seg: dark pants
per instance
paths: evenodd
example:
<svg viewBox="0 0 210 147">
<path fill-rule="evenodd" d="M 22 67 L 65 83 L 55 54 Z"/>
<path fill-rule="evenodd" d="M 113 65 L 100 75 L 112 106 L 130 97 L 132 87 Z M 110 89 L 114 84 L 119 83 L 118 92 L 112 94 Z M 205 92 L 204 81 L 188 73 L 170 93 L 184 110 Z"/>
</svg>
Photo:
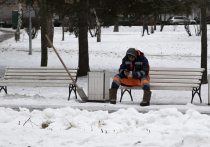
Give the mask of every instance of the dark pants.
<svg viewBox="0 0 210 147">
<path fill-rule="evenodd" d="M 143 27 L 143 36 L 146 28 L 147 31 L 147 34 L 149 34 L 148 29 L 148 27 Z"/>
</svg>

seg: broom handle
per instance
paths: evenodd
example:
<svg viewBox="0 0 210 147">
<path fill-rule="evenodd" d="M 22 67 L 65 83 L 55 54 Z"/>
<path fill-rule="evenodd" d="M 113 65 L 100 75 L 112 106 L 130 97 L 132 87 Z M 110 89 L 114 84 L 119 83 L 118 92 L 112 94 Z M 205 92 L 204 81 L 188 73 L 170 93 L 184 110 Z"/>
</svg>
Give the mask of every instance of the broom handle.
<svg viewBox="0 0 210 147">
<path fill-rule="evenodd" d="M 50 44 L 54 50 L 59 59 L 67 72 L 73 82 L 78 89 L 78 86 L 73 78 L 67 68 L 63 61 L 59 55 L 57 51 L 54 47 L 52 43 L 47 35 L 47 33 L 45 36 Z"/>
</svg>

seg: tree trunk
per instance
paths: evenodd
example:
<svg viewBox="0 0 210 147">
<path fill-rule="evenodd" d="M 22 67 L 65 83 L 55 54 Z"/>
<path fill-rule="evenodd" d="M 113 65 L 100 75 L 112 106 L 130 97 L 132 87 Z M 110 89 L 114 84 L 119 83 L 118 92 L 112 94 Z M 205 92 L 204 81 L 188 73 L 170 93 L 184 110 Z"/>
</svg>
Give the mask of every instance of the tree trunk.
<svg viewBox="0 0 210 147">
<path fill-rule="evenodd" d="M 202 84 L 206 84 L 208 82 L 207 77 L 207 29 L 206 14 L 206 6 L 205 2 L 202 2 L 201 7 L 201 22 L 202 26 L 201 30 L 202 28 L 201 44 L 201 68 L 205 68 L 205 70 L 203 74 L 203 79 Z"/>
<path fill-rule="evenodd" d="M 64 37 L 65 27 L 64 29 L 65 25 L 64 23 L 65 21 L 63 15 L 59 15 L 59 19 L 61 20 L 62 24 L 61 23 L 62 31 L 62 41 L 64 41 L 65 35 Z"/>
<path fill-rule="evenodd" d="M 160 30 L 162 33 L 166 20 L 166 12 L 164 8 L 164 20 L 161 24 L 161 30 Z"/>
<path fill-rule="evenodd" d="M 47 33 L 47 20 L 46 15 L 47 17 L 46 12 L 47 14 L 46 9 L 46 4 L 45 0 L 40 0 L 41 6 L 40 4 L 41 8 L 41 66 L 47 66 L 48 57 L 47 46 L 47 41 L 45 36 Z"/>
<path fill-rule="evenodd" d="M 18 8 L 18 20 L 17 29 L 15 33 L 15 40 L 18 41 L 19 41 L 20 37 L 20 31 L 22 23 L 22 5 L 19 1 Z"/>
<path fill-rule="evenodd" d="M 97 38 L 97 42 L 101 42 L 101 25 L 96 13 L 95 9 L 92 9 L 92 10 L 94 14 L 96 25 Z"/>
<path fill-rule="evenodd" d="M 154 16 L 154 30 L 156 30 L 157 17 L 157 13 L 155 13 Z"/>
<path fill-rule="evenodd" d="M 160 14 L 159 18 L 161 27 L 160 30 L 160 32 L 162 32 L 164 25 L 163 21 L 162 20 L 162 15 Z"/>
<path fill-rule="evenodd" d="M 114 25 L 114 29 L 113 32 L 119 32 L 119 26 L 118 19 L 117 19 Z"/>
<path fill-rule="evenodd" d="M 100 24 L 98 25 L 97 26 L 98 31 L 97 34 L 97 42 L 101 42 L 101 28 Z"/>
<path fill-rule="evenodd" d="M 89 64 L 88 46 L 88 14 L 89 0 L 80 0 L 82 7 L 81 13 L 79 17 L 79 38 L 78 36 L 79 42 L 79 65 L 78 76 L 86 76 L 89 71 L 90 71 Z"/>
<path fill-rule="evenodd" d="M 53 43 L 54 29 L 53 14 L 49 11 L 46 12 L 46 16 L 47 22 L 46 21 L 47 25 L 47 34 L 52 43 Z M 51 44 L 50 46 L 49 42 L 47 42 L 47 47 L 50 48 L 51 48 Z"/>
<path fill-rule="evenodd" d="M 150 33 L 153 34 L 154 33 L 154 29 L 152 25 L 150 28 Z"/>
<path fill-rule="evenodd" d="M 185 22 L 184 27 L 189 36 L 192 36 L 189 25 L 189 23 L 186 23 Z"/>
<path fill-rule="evenodd" d="M 62 41 L 64 41 L 64 25 L 62 23 Z"/>
</svg>

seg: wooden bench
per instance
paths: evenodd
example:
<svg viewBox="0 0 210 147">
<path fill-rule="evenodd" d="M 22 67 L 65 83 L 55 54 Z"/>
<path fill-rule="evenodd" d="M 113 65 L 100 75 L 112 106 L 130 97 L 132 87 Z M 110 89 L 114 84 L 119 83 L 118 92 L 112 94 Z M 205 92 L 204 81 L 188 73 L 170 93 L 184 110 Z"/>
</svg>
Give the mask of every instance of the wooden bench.
<svg viewBox="0 0 210 147">
<path fill-rule="evenodd" d="M 4 79 L 0 82 L 0 91 L 4 90 L 7 95 L 7 86 L 15 86 L 34 87 L 69 87 L 69 94 L 68 99 L 69 101 L 71 93 L 73 90 L 77 99 L 76 88 L 76 87 L 73 82 L 64 68 L 65 67 L 6 67 Z M 77 67 L 75 68 L 68 68 L 68 69 L 72 76 L 75 81 L 77 81 L 77 73 L 78 69 Z"/>
<path fill-rule="evenodd" d="M 201 94 L 201 85 L 202 81 L 203 73 L 205 69 L 203 68 L 167 68 L 151 67 L 150 70 L 149 74 L 150 76 L 150 89 L 153 90 L 171 90 L 188 91 L 192 91 L 192 95 L 191 104 L 193 101 L 193 99 L 196 93 L 197 93 L 200 99 L 200 103 L 202 103 Z M 121 89 L 121 94 L 120 103 L 122 100 L 122 98 L 124 94 L 126 91 L 130 94 L 131 100 L 132 102 L 133 100 L 131 90 L 138 89 L 142 89 L 142 87 L 140 86 L 127 87 L 125 86 L 120 86 L 119 89 Z"/>
</svg>

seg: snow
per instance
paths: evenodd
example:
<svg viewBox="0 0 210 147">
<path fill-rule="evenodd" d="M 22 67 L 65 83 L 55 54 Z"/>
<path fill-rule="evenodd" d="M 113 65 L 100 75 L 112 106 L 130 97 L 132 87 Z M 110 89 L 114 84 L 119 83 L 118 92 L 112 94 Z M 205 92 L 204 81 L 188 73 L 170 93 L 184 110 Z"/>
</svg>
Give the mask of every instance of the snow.
<svg viewBox="0 0 210 147">
<path fill-rule="evenodd" d="M 210 143 L 210 108 L 208 105 L 208 84 L 203 84 L 201 90 L 201 95 L 203 102 L 201 105 L 197 94 L 192 104 L 190 103 L 191 99 L 191 91 L 152 91 L 151 106 L 147 107 L 140 107 L 139 104 L 142 98 L 143 90 L 137 90 L 133 91 L 133 96 L 134 100 L 132 103 L 128 94 L 124 95 L 122 103 L 119 102 L 120 94 L 118 90 L 118 100 L 116 105 L 112 105 L 108 103 L 98 103 L 94 102 L 80 103 L 80 98 L 76 99 L 73 93 L 69 102 L 67 101 L 68 93 L 68 88 L 62 87 L 55 88 L 43 87 L 16 87 L 8 86 L 8 95 L 3 90 L 0 94 L 0 131 L 0 147 L 10 147 L 14 146 L 21 147 L 35 147 L 44 146 L 59 147 L 57 146 L 67 147 L 71 146 L 76 147 L 80 146 L 89 147 L 129 146 L 160 147 L 208 147 Z M 159 25 L 154 34 L 141 36 L 142 27 L 120 27 L 118 32 L 113 32 L 113 27 L 106 28 L 102 28 L 101 42 L 96 42 L 96 38 L 89 37 L 89 62 L 91 71 L 106 71 L 110 72 L 110 85 L 113 77 L 117 73 L 121 61 L 129 47 L 134 47 L 144 52 L 149 61 L 151 67 L 166 67 L 199 68 L 201 61 L 200 57 L 201 53 L 201 37 L 194 34 L 194 27 L 190 26 L 193 36 L 189 37 L 182 25 L 176 27 L 172 26 L 165 26 L 163 32 L 160 32 Z M 2 80 L 6 66 L 32 66 L 39 67 L 41 60 L 41 37 L 39 32 L 38 37 L 32 41 L 32 55 L 28 55 L 29 51 L 29 44 L 28 35 L 22 30 L 20 42 L 14 42 L 14 37 L 0 43 L 0 80 Z M 61 28 L 55 28 L 54 45 L 67 67 L 78 67 L 78 38 L 65 32 L 65 41 L 61 41 L 62 37 L 62 33 Z M 48 51 L 48 67 L 62 66 L 62 65 L 51 47 Z M 77 84 L 87 93 L 88 76 L 79 77 Z M 208 60 L 209 62 L 210 52 L 208 52 Z M 210 70 L 210 65 L 208 65 L 208 74 Z M 210 36 L 209 29 L 208 25 L 208 36 Z M 47 127 L 43 129 L 44 123 Z M 4 34 L 0 31 L 0 35 Z"/>
</svg>

